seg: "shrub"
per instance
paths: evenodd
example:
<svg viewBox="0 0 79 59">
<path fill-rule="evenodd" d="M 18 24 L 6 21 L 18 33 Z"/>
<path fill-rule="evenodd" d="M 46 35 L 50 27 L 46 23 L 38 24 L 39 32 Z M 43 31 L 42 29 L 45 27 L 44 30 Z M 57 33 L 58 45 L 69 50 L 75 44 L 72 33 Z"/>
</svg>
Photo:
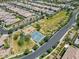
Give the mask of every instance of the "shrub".
<svg viewBox="0 0 79 59">
<path fill-rule="evenodd" d="M 4 40 L 4 45 L 3 45 L 5 49 L 8 49 L 10 47 L 7 41 L 7 39 Z"/>
<path fill-rule="evenodd" d="M 37 45 L 36 45 L 32 48 L 35 50 L 36 50 L 40 47 Z"/>
<path fill-rule="evenodd" d="M 42 45 L 46 42 L 43 40 L 38 44 Z"/>
<path fill-rule="evenodd" d="M 47 42 L 49 38 L 47 35 L 44 39 L 45 42 Z"/>
<path fill-rule="evenodd" d="M 31 52 L 27 49 L 24 51 L 24 55 L 26 55 Z"/>
<path fill-rule="evenodd" d="M 51 48 L 47 50 L 47 53 L 49 53 L 54 49 Z"/>
<path fill-rule="evenodd" d="M 35 28 L 38 30 L 36 31 L 40 31 L 41 27 L 38 23 L 35 25 Z"/>
</svg>

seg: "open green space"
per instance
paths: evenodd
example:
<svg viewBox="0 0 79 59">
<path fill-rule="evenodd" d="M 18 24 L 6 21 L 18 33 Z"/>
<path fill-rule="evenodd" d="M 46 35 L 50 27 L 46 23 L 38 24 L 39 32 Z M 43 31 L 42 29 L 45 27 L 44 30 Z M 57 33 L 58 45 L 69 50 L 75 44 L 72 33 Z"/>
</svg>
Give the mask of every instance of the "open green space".
<svg viewBox="0 0 79 59">
<path fill-rule="evenodd" d="M 54 15 L 50 17 L 46 18 L 45 18 L 41 20 L 36 23 L 32 24 L 36 29 L 46 36 L 50 36 L 49 37 L 53 34 L 63 26 L 68 22 L 70 16 L 70 12 L 67 12 L 66 10 L 62 10 L 64 11 L 61 11 Z"/>
<path fill-rule="evenodd" d="M 3 50 L 5 50 L 5 51 L 10 49 L 9 54 L 5 57 L 9 57 L 14 56 L 15 57 L 21 54 L 21 55 L 25 54 L 24 55 L 31 53 L 29 52 L 32 52 L 32 47 L 33 49 L 36 44 L 31 38 L 29 34 L 25 35 L 24 32 L 20 31 L 17 31 L 11 34 L 10 35 L 9 37 L 4 40 Z M 1 54 L 0 57 L 2 57 Z"/>
<path fill-rule="evenodd" d="M 30 35 L 26 35 L 22 32 L 15 32 L 12 37 L 11 43 L 13 44 L 10 46 L 16 46 L 14 47 L 13 48 L 13 52 L 15 53 L 19 53 L 24 52 L 27 48 L 29 51 L 34 47 L 35 43 L 33 40 L 32 41 Z"/>
</svg>

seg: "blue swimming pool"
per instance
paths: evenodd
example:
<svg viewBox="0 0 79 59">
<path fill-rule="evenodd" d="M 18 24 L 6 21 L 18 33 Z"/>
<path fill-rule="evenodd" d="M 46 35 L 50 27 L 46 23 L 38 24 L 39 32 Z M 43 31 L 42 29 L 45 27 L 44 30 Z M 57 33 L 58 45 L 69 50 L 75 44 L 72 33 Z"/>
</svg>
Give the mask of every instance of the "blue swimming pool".
<svg viewBox="0 0 79 59">
<path fill-rule="evenodd" d="M 39 42 L 45 38 L 45 36 L 39 32 L 37 31 L 36 31 L 32 33 L 31 36 L 33 40 L 39 43 Z"/>
</svg>

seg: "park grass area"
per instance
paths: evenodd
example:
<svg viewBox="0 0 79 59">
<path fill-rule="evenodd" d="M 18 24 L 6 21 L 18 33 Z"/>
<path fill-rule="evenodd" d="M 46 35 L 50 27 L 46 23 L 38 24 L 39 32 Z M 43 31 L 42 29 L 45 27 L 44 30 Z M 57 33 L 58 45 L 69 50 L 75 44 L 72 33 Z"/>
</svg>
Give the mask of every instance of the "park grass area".
<svg viewBox="0 0 79 59">
<path fill-rule="evenodd" d="M 28 30 L 32 28 L 32 27 L 30 28 L 26 31 L 26 28 L 24 28 L 25 30 L 24 32 L 23 29 L 21 29 L 12 33 L 13 34 L 10 34 L 8 38 L 5 38 L 7 39 L 3 42 L 5 43 L 2 50 L 3 50 L 3 49 L 7 51 L 8 49 L 9 51 L 9 54 L 7 55 L 3 55 L 10 58 L 15 57 L 21 55 L 25 55 L 30 53 L 31 51 L 32 53 L 32 48 L 36 45 L 35 41 L 32 40 L 31 35 L 27 33 Z M 5 54 L 4 52 L 3 54 Z M 32 29 L 32 30 L 33 30 L 34 29 Z M 10 49 L 11 50 L 9 50 L 9 49 Z M 7 52 L 6 51 L 6 53 L 7 53 Z M 2 57 L 2 56 L 1 55 L 1 57 Z M 3 58 L 4 58 L 4 57 L 3 56 Z"/>
<path fill-rule="evenodd" d="M 27 48 L 29 51 L 34 47 L 35 43 L 31 38 L 27 40 L 22 42 L 22 45 L 18 45 L 18 37 L 17 39 L 15 38 L 16 39 L 12 38 L 11 43 L 12 48 L 13 46 L 12 50 L 14 54 L 21 53 L 25 51 Z M 12 34 L 13 36 L 16 35 L 19 37 L 20 33 L 21 32 L 14 32 L 16 33 Z"/>
<path fill-rule="evenodd" d="M 40 26 L 41 27 L 40 32 L 46 36 L 51 36 L 52 34 L 53 32 L 53 34 L 60 28 L 66 24 L 69 19 L 70 13 L 69 13 L 65 10 L 63 11 L 61 11 L 56 14 L 56 15 L 43 19 L 38 22 L 38 23 Z M 34 23 L 33 26 L 36 27 L 36 23 Z"/>
</svg>

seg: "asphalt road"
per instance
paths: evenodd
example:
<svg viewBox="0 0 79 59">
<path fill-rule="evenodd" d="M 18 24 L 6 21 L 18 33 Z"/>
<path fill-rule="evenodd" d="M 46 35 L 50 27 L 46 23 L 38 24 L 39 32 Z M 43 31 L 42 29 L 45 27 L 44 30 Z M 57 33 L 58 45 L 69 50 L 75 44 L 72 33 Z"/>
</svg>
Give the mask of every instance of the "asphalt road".
<svg viewBox="0 0 79 59">
<path fill-rule="evenodd" d="M 56 44 L 63 36 L 70 28 L 71 27 L 74 22 L 75 24 L 75 19 L 76 21 L 75 16 L 77 14 L 78 10 L 74 10 L 72 14 L 72 18 L 71 16 L 70 20 L 67 25 L 66 25 L 53 35 L 49 40 L 49 41 L 42 46 L 34 52 L 28 55 L 22 57 L 21 59 L 36 59 L 34 58 L 38 57 L 44 53 L 50 48 Z"/>
<path fill-rule="evenodd" d="M 8 34 L 8 31 L 0 27 L 0 33 L 3 34 Z"/>
</svg>

